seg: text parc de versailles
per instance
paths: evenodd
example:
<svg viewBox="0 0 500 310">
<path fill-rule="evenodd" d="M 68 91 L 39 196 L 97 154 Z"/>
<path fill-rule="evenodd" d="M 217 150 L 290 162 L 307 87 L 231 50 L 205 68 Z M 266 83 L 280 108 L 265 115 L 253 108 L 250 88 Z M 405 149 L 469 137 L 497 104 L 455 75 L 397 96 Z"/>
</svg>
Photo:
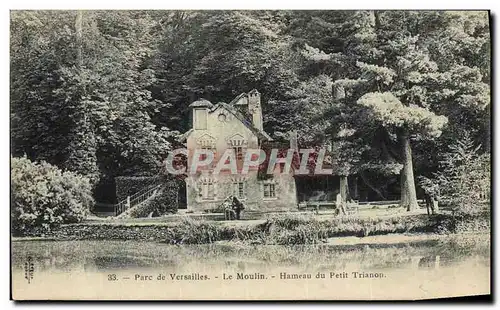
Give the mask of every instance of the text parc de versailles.
<svg viewBox="0 0 500 310">
<path fill-rule="evenodd" d="M 383 278 L 386 276 L 382 273 L 378 272 L 365 272 L 359 271 L 347 272 L 344 271 L 340 272 L 325 272 L 327 273 L 319 272 L 314 274 L 310 273 L 294 273 L 280 272 L 278 276 L 271 275 L 271 276 L 258 272 L 252 273 L 247 273 L 239 272 L 234 275 L 224 273 L 220 276 L 211 277 L 206 274 L 197 273 L 183 274 L 171 273 L 166 275 L 162 274 L 157 274 L 159 276 L 135 274 L 134 276 L 134 280 L 139 281 L 152 281 L 156 280 L 161 281 L 167 280 L 178 281 L 201 281 L 210 280 L 214 278 L 225 280 L 261 280 L 270 279 L 290 280 L 313 279 L 360 279 Z"/>
</svg>

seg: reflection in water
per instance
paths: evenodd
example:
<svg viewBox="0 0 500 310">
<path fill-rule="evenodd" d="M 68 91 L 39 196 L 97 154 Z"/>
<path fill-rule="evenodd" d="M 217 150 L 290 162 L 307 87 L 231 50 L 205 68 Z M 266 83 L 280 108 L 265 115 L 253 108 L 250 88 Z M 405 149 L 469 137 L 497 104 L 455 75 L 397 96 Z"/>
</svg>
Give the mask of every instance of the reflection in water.
<svg viewBox="0 0 500 310">
<path fill-rule="evenodd" d="M 440 257 L 440 255 L 435 255 L 431 256 L 428 256 L 420 258 L 418 264 L 418 268 L 424 268 L 422 269 L 429 268 L 439 269 Z"/>
<path fill-rule="evenodd" d="M 128 269 L 159 269 L 180 272 L 194 268 L 208 270 L 218 269 L 245 272 L 255 270 L 269 270 L 276 267 L 299 267 L 305 271 L 352 270 L 362 269 L 367 270 L 401 269 L 430 270 L 470 261 L 478 266 L 489 267 L 490 261 L 489 257 L 490 249 L 489 240 L 479 239 L 462 243 L 459 238 L 387 245 L 386 244 L 337 246 L 327 245 L 287 246 L 260 245 L 258 246 L 235 243 L 227 244 L 174 246 L 152 242 L 118 241 L 21 241 L 12 243 L 13 269 L 21 269 L 27 256 L 32 256 L 39 271 L 96 271 L 101 272 Z"/>
</svg>

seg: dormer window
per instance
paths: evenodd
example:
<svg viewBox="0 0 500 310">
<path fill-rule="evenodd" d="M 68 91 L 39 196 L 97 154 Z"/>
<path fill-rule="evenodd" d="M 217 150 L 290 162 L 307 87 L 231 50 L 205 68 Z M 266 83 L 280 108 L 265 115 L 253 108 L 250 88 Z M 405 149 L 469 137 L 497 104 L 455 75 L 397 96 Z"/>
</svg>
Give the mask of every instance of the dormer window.
<svg viewBox="0 0 500 310">
<path fill-rule="evenodd" d="M 197 149 L 201 149 L 206 151 L 200 155 L 200 160 L 205 160 L 208 156 L 204 153 L 206 152 L 211 152 L 215 153 L 216 148 L 215 139 L 215 138 L 210 135 L 206 133 L 197 139 Z"/>
<path fill-rule="evenodd" d="M 194 129 L 202 130 L 207 129 L 207 109 L 203 108 L 197 108 L 195 109 L 194 110 Z"/>
</svg>

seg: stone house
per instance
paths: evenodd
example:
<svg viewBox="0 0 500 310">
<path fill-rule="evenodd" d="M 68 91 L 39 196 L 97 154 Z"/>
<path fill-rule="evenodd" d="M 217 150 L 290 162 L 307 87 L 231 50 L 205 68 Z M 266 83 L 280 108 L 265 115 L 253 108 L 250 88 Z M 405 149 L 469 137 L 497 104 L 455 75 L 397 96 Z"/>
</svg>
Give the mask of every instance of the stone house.
<svg viewBox="0 0 500 310">
<path fill-rule="evenodd" d="M 264 179 L 259 178 L 258 169 L 252 169 L 246 174 L 240 174 L 246 150 L 251 149 L 259 149 L 262 144 L 273 140 L 263 129 L 263 119 L 260 94 L 257 90 L 253 90 L 248 93 L 243 93 L 232 100 L 229 104 L 221 102 L 214 105 L 206 99 L 200 99 L 190 104 L 191 112 L 191 124 L 192 128 L 181 136 L 180 141 L 184 143 L 190 154 L 196 149 L 206 149 L 211 150 L 215 153 L 214 164 L 186 177 L 186 202 L 188 210 L 197 211 L 216 208 L 229 196 L 233 195 L 242 200 L 248 210 L 271 211 L 279 211 L 297 209 L 297 198 L 295 182 L 293 174 L 279 174 L 280 166 L 276 165 L 275 173 Z M 238 174 L 227 173 L 213 174 L 215 165 L 227 148 L 232 148 L 236 154 Z M 188 155 L 188 167 L 190 167 L 192 158 Z"/>
</svg>

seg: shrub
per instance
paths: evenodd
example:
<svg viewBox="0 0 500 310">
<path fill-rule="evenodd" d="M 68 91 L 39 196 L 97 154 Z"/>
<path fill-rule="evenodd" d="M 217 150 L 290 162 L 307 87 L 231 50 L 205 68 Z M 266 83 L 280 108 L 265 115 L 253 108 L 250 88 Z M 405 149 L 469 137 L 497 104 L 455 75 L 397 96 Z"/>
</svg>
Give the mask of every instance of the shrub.
<svg viewBox="0 0 500 310">
<path fill-rule="evenodd" d="M 468 134 L 463 139 L 459 140 L 454 144 L 450 146 L 450 151 L 443 156 L 443 160 L 440 163 L 440 171 L 435 175 L 440 185 L 442 195 L 457 213 L 468 213 L 484 211 L 484 206 L 481 202 L 487 201 L 486 206 L 489 206 L 490 194 L 491 167 L 489 154 L 485 154 L 479 155 L 480 146 L 475 146 L 472 139 Z"/>
<path fill-rule="evenodd" d="M 160 215 L 171 213 L 176 213 L 178 209 L 177 198 L 177 192 L 178 188 L 175 186 L 163 186 L 158 194 L 153 197 L 150 204 L 154 210 Z"/>
<path fill-rule="evenodd" d="M 44 162 L 38 163 L 31 161 L 25 157 L 20 158 L 11 158 L 11 211 L 12 229 L 15 235 L 22 235 L 31 233 L 35 231 L 48 232 L 60 224 L 80 222 L 88 213 L 90 208 L 93 204 L 92 189 L 88 179 L 72 172 L 63 172 L 57 167 Z"/>
<path fill-rule="evenodd" d="M 229 230 L 222 227 L 212 222 L 208 222 L 195 220 L 188 218 L 184 218 L 181 222 L 175 234 L 175 238 L 174 239 L 176 243 L 197 244 L 203 244 L 212 243 L 219 240 L 230 239 L 228 235 Z"/>
</svg>

